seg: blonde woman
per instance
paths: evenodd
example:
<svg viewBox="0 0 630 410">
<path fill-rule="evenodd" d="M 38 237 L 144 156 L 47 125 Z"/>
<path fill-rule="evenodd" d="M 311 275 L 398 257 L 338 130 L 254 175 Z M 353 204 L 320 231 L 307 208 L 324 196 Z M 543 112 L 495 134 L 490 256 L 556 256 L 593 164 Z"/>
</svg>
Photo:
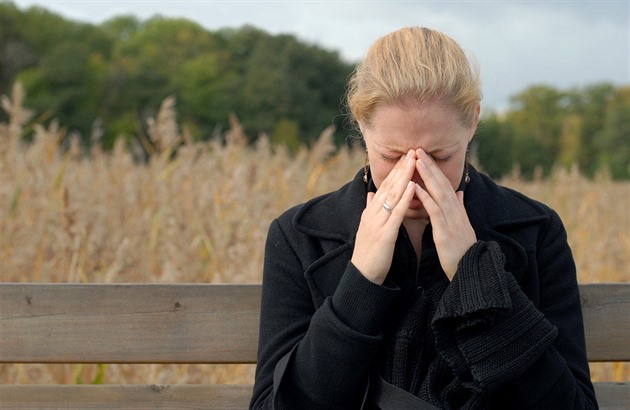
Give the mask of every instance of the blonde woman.
<svg viewBox="0 0 630 410">
<path fill-rule="evenodd" d="M 270 225 L 264 266 L 258 365 L 251 409 L 597 409 L 587 361 L 575 266 L 562 223 L 555 211 L 514 191 L 499 186 L 467 163 L 467 152 L 479 119 L 481 92 L 479 75 L 456 42 L 442 33 L 425 28 L 405 28 L 378 39 L 350 78 L 347 105 L 365 143 L 369 164 L 341 189 L 290 209 Z"/>
</svg>

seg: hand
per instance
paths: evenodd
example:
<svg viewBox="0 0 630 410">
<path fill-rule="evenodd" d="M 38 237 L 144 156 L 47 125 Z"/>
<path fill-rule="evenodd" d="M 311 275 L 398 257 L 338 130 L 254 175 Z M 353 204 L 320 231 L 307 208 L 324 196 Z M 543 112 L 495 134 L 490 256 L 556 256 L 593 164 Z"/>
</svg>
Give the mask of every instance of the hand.
<svg viewBox="0 0 630 410">
<path fill-rule="evenodd" d="M 376 193 L 368 193 L 366 207 L 362 214 L 356 237 L 355 245 L 351 261 L 360 272 L 369 280 L 379 285 L 383 283 L 391 266 L 395 244 L 401 225 L 414 194 L 415 183 L 411 181 L 415 169 L 416 153 L 411 149 L 407 155 L 403 156 L 381 184 Z M 382 205 L 385 203 L 392 208 L 391 213 Z"/>
<path fill-rule="evenodd" d="M 417 155 L 416 168 L 425 185 L 425 189 L 416 184 L 416 194 L 421 201 L 430 218 L 433 231 L 433 236 L 441 266 L 450 280 L 452 280 L 457 270 L 458 264 L 465 253 L 477 240 L 475 232 L 471 225 L 464 206 L 464 195 L 462 191 L 455 192 L 450 182 L 430 156 L 421 149 L 417 149 Z"/>
</svg>

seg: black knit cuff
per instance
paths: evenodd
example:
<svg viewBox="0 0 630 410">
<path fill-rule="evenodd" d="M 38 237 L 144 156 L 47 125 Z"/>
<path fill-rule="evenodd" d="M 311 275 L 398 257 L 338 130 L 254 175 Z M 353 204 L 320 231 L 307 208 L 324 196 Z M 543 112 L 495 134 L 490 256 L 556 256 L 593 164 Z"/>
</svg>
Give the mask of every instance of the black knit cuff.
<svg viewBox="0 0 630 410">
<path fill-rule="evenodd" d="M 456 275 L 444 294 L 432 323 L 437 347 L 464 385 L 478 392 L 491 391 L 515 377 L 533 364 L 548 347 L 556 336 L 557 330 L 535 307 L 521 290 L 513 276 L 503 268 L 503 256 L 497 243 L 491 242 L 477 242 L 462 259 Z"/>
<path fill-rule="evenodd" d="M 356 331 L 364 334 L 373 335 L 379 334 L 382 328 L 382 322 L 389 307 L 399 293 L 400 290 L 378 285 L 366 279 L 350 261 L 332 298 L 332 306 L 333 310 L 343 322 Z"/>
<path fill-rule="evenodd" d="M 458 309 L 449 313 L 455 316 L 468 315 L 472 313 L 494 309 L 504 310 L 511 308 L 511 303 L 504 273 L 504 257 L 497 243 L 478 241 L 468 250 L 459 263 L 458 270 L 453 280 L 453 285 L 448 288 L 446 292 L 453 293 L 445 298 L 453 297 L 457 303 Z"/>
</svg>

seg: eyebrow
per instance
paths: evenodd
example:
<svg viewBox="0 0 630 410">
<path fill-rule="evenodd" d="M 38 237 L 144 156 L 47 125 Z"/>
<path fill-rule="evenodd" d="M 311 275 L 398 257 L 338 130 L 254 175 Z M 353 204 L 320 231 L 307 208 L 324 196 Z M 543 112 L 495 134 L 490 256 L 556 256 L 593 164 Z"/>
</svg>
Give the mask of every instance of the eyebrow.
<svg viewBox="0 0 630 410">
<path fill-rule="evenodd" d="M 433 154 L 450 148 L 456 146 L 460 144 L 460 142 L 455 142 L 455 143 L 448 145 L 435 148 L 428 150 L 424 150 L 429 154 Z M 400 154 L 404 154 L 409 151 L 407 150 L 403 150 L 396 148 L 389 147 L 375 142 L 378 146 L 387 150 L 392 153 Z"/>
</svg>

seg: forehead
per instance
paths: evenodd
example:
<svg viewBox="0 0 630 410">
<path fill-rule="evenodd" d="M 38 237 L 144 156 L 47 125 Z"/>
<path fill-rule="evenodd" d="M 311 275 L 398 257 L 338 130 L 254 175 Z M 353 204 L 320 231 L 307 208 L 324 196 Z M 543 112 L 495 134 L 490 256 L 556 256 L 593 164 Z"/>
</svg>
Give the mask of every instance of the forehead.
<svg viewBox="0 0 630 410">
<path fill-rule="evenodd" d="M 384 149 L 397 152 L 404 152 L 410 149 L 422 148 L 431 152 L 458 146 L 463 142 L 467 142 L 474 130 L 463 126 L 457 111 L 438 103 L 426 102 L 424 103 L 401 103 L 382 106 L 376 109 L 369 124 L 362 129 L 366 142 L 370 142 Z"/>
</svg>

